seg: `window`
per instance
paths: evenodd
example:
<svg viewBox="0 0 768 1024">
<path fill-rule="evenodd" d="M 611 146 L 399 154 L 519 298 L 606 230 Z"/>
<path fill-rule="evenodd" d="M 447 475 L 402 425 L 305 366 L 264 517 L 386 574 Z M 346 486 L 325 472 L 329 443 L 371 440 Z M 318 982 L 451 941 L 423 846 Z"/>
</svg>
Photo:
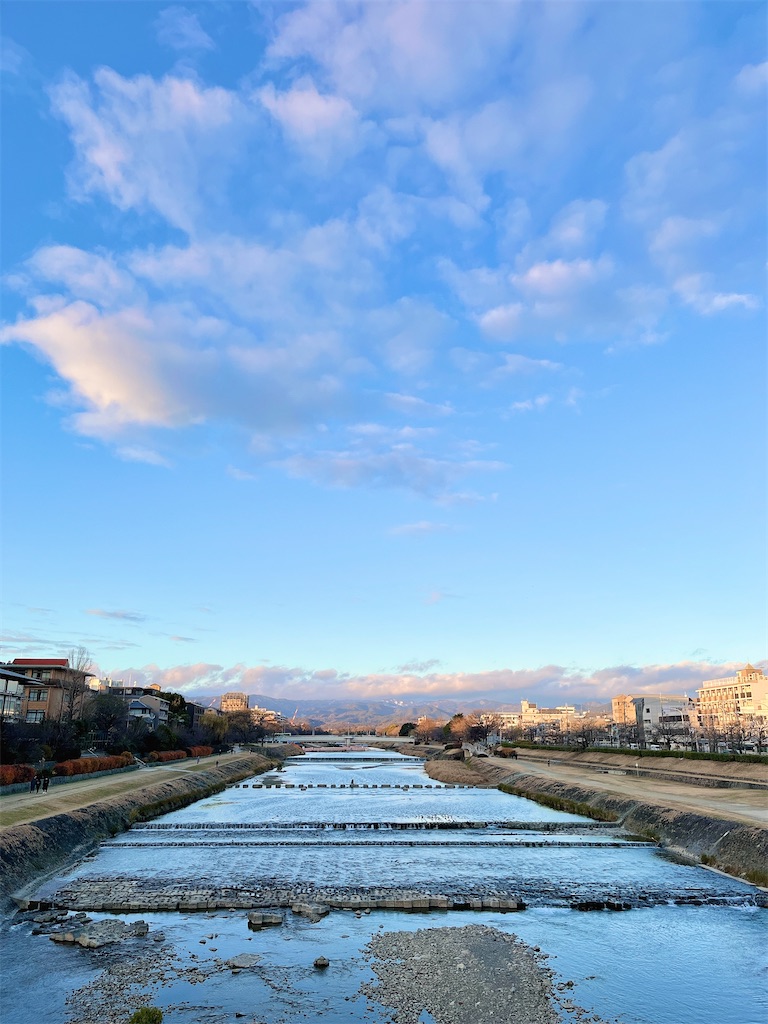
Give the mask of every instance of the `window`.
<svg viewBox="0 0 768 1024">
<path fill-rule="evenodd" d="M 40 723 L 44 721 L 45 712 L 41 710 L 39 711 L 27 711 L 26 718 L 26 723 Z"/>
<path fill-rule="evenodd" d="M 48 689 L 41 689 L 39 690 L 30 690 L 28 700 L 31 702 L 48 702 Z"/>
</svg>

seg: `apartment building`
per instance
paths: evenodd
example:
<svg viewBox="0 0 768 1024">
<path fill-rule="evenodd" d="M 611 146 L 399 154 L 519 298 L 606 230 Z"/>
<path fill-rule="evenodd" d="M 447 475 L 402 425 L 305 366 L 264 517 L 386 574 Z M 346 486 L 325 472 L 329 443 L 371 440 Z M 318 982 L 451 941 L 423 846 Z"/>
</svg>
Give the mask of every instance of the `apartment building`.
<svg viewBox="0 0 768 1024">
<path fill-rule="evenodd" d="M 4 668 L 0 668 L 0 718 L 6 721 L 19 722 L 22 718 L 22 704 L 26 677 L 20 673 Z"/>
<path fill-rule="evenodd" d="M 21 720 L 30 723 L 40 723 L 44 720 L 81 717 L 87 690 L 87 681 L 92 674 L 71 667 L 67 658 L 16 658 L 10 663 L 0 667 L 19 674 L 24 680 L 20 714 Z"/>
<path fill-rule="evenodd" d="M 768 725 L 768 678 L 762 670 L 748 664 L 733 676 L 704 681 L 701 688 L 697 689 L 699 722 L 704 731 L 726 729 L 735 725 L 751 728 L 753 724 Z"/>
<path fill-rule="evenodd" d="M 248 702 L 248 695 L 242 692 L 228 692 L 223 695 L 221 699 L 221 711 L 225 713 L 245 711 L 249 711 Z"/>
</svg>

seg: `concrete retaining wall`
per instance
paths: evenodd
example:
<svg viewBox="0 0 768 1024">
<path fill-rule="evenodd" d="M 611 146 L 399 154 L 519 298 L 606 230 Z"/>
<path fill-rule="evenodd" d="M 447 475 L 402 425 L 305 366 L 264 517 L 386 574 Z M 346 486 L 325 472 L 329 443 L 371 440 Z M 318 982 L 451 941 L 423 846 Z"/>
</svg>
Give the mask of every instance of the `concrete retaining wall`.
<svg viewBox="0 0 768 1024">
<path fill-rule="evenodd" d="M 0 833 L 0 899 L 6 906 L 11 893 L 63 868 L 68 864 L 82 857 L 102 840 L 126 830 L 135 821 L 146 820 L 190 804 L 247 777 L 269 770 L 274 763 L 258 755 L 244 755 L 241 759 L 227 764 L 181 775 L 171 780 L 146 786 L 129 793 L 95 803 L 81 809 L 41 819 L 32 823 L 13 826 Z"/>
<path fill-rule="evenodd" d="M 768 830 L 734 821 L 666 808 L 612 795 L 605 792 L 528 775 L 515 773 L 508 776 L 499 786 L 506 791 L 553 806 L 563 800 L 563 809 L 569 809 L 568 805 L 578 805 L 581 813 L 591 813 L 597 817 L 610 817 L 620 822 L 630 832 L 656 840 L 669 850 L 762 886 L 768 886 Z"/>
</svg>

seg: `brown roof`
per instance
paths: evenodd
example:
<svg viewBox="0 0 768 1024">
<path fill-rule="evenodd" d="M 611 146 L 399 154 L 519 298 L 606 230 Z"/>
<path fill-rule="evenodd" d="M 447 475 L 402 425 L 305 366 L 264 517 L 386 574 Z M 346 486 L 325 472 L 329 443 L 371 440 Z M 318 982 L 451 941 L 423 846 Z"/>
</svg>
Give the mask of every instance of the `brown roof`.
<svg viewBox="0 0 768 1024">
<path fill-rule="evenodd" d="M 13 660 L 12 664 L 29 667 L 35 667 L 39 666 L 44 667 L 62 667 L 67 668 L 69 664 L 68 659 L 50 659 L 41 658 L 35 659 L 17 658 Z"/>
</svg>

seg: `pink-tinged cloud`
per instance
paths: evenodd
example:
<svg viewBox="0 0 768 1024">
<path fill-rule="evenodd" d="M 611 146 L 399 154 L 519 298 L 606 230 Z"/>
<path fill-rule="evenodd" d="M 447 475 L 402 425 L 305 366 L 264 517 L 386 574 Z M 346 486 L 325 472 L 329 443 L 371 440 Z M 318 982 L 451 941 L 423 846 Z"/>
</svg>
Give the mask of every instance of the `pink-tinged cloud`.
<svg viewBox="0 0 768 1024">
<path fill-rule="evenodd" d="M 236 664 L 228 668 L 216 664 L 200 663 L 164 668 L 154 665 L 111 671 L 112 678 L 132 679 L 139 684 L 159 683 L 163 689 L 181 692 L 192 699 L 197 694 L 215 695 L 230 690 L 288 699 L 368 699 L 465 697 L 469 700 L 479 695 L 502 703 L 515 702 L 523 698 L 545 703 L 556 703 L 607 700 L 618 694 L 647 695 L 687 692 L 692 697 L 705 680 L 732 675 L 745 666 L 745 662 L 712 663 L 701 661 L 684 661 L 679 663 L 641 666 L 612 666 L 587 672 L 553 665 L 532 669 L 504 669 L 481 672 L 429 672 L 435 663 L 427 662 L 401 667 L 401 671 L 356 675 L 329 668 L 312 670 L 299 667 Z M 756 666 L 768 669 L 768 661 L 755 661 Z"/>
</svg>

